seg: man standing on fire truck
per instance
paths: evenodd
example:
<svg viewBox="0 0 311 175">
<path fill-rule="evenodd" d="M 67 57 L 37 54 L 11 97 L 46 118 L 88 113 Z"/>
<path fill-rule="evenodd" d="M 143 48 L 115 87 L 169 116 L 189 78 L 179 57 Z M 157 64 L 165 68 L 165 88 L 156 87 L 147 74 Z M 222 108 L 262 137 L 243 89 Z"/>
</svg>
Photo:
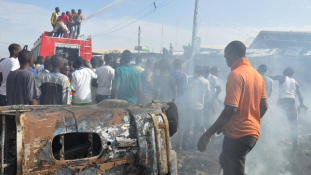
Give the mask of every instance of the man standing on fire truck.
<svg viewBox="0 0 311 175">
<path fill-rule="evenodd" d="M 57 22 L 58 16 L 60 14 L 58 14 L 60 10 L 59 7 L 56 7 L 55 10 L 56 11 L 52 13 L 51 22 L 52 27 L 53 25 L 53 30 L 55 27 Z"/>
<path fill-rule="evenodd" d="M 74 16 L 74 20 L 76 24 L 75 27 L 76 35 L 76 39 L 78 38 L 80 33 L 81 27 L 81 22 L 83 19 L 82 11 L 83 10 L 79 9 L 77 14 Z"/>
<path fill-rule="evenodd" d="M 65 34 L 69 34 L 70 33 L 68 29 L 65 24 L 65 21 L 69 20 L 69 18 L 67 14 L 62 14 L 62 15 L 59 20 L 58 20 L 54 29 L 52 32 L 52 33 L 56 33 L 60 27 L 61 28 L 67 33 Z M 65 35 L 64 37 L 66 37 Z"/>
<path fill-rule="evenodd" d="M 75 38 L 75 31 L 74 18 L 75 14 L 76 16 L 76 11 L 73 9 L 72 8 L 70 15 L 69 16 L 69 20 L 71 24 L 69 28 L 70 32 L 70 38 L 73 39 Z"/>
</svg>

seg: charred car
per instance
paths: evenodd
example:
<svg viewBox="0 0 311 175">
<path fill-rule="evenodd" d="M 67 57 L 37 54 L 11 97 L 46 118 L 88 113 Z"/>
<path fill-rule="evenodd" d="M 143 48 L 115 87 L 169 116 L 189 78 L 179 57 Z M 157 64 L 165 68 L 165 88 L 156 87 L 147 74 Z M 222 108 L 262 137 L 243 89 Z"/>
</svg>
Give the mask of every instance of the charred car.
<svg viewBox="0 0 311 175">
<path fill-rule="evenodd" d="M 143 105 L 134 105 L 121 100 L 106 100 L 99 104 L 90 106 L 12 106 L 0 107 L 1 121 L 1 174 L 11 175 L 12 174 L 59 174 L 66 175 L 77 174 L 81 175 L 98 174 L 106 175 L 137 174 L 177 174 L 177 160 L 176 153 L 171 149 L 170 140 L 170 136 L 177 132 L 178 118 L 177 107 L 173 102 L 167 103 L 154 103 Z"/>
</svg>

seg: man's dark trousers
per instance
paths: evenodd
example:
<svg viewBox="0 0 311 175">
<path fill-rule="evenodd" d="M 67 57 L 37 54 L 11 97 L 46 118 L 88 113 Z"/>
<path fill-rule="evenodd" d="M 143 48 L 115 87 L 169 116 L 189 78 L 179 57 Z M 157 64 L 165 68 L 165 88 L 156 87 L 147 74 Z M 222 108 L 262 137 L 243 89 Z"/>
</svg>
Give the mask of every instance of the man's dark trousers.
<svg viewBox="0 0 311 175">
<path fill-rule="evenodd" d="M 7 103 L 6 96 L 0 95 L 0 106 L 6 106 Z"/>
<path fill-rule="evenodd" d="M 223 170 L 223 175 L 245 175 L 245 167 L 246 155 L 252 150 L 256 143 L 258 139 L 255 138 L 251 136 L 247 136 L 237 139 L 232 139 L 225 136 L 223 142 L 222 151 L 219 158 L 220 164 Z"/>
</svg>

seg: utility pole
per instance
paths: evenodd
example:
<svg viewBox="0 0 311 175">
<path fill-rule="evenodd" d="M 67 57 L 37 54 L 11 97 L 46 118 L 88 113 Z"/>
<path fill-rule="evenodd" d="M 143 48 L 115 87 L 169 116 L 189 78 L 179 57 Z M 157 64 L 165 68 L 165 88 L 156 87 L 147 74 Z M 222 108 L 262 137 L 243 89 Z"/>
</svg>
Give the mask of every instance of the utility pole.
<svg viewBox="0 0 311 175">
<path fill-rule="evenodd" d="M 191 53 L 190 61 L 189 74 L 193 74 L 194 66 L 194 54 L 195 42 L 197 30 L 197 22 L 198 6 L 199 0 L 196 0 L 195 3 L 194 17 L 193 26 L 192 38 Z"/>
<path fill-rule="evenodd" d="M 161 46 L 160 55 L 162 53 L 163 49 L 163 25 L 162 23 L 162 28 L 161 41 Z"/>
<path fill-rule="evenodd" d="M 175 51 L 177 50 L 177 45 L 178 31 L 178 22 L 177 20 L 176 33 L 175 46 L 174 52 Z"/>
<path fill-rule="evenodd" d="M 140 36 L 141 30 L 139 25 L 138 32 L 138 56 L 140 56 Z"/>
</svg>

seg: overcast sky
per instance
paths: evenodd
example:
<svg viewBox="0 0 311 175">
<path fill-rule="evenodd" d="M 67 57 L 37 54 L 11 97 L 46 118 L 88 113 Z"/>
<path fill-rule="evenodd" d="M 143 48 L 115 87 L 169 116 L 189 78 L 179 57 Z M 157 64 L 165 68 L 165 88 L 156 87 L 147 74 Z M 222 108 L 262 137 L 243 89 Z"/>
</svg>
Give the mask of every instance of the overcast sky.
<svg viewBox="0 0 311 175">
<path fill-rule="evenodd" d="M 141 26 L 141 45 L 145 46 L 149 46 L 151 51 L 160 51 L 161 43 L 167 48 L 171 42 L 175 46 L 177 41 L 177 50 L 182 50 L 182 45 L 186 45 L 191 42 L 193 17 L 195 0 L 125 0 L 123 2 L 82 23 L 81 34 L 89 35 L 93 35 L 93 48 L 100 49 L 111 49 L 116 48 L 133 49 L 137 43 L 137 36 L 138 26 Z M 199 0 L 198 32 L 198 36 L 202 38 L 202 45 L 225 45 L 234 40 L 240 40 L 248 45 L 256 36 L 260 30 L 303 31 L 311 31 L 310 19 L 311 13 L 311 1 L 305 0 L 263 0 L 259 1 L 241 0 Z M 9 56 L 7 49 L 9 43 L 17 43 L 21 45 L 28 44 L 31 48 L 33 44 L 44 31 L 51 31 L 52 27 L 50 23 L 51 14 L 56 6 L 60 7 L 61 12 L 68 11 L 81 8 L 85 17 L 115 1 L 113 0 L 96 0 L 80 1 L 66 0 L 68 1 L 58 0 L 49 1 L 43 0 L 14 0 L 6 1 L 0 0 L 0 58 Z M 154 10 L 153 2 L 155 2 L 158 9 Z M 162 29 L 163 24 L 163 43 L 161 38 Z"/>
</svg>

